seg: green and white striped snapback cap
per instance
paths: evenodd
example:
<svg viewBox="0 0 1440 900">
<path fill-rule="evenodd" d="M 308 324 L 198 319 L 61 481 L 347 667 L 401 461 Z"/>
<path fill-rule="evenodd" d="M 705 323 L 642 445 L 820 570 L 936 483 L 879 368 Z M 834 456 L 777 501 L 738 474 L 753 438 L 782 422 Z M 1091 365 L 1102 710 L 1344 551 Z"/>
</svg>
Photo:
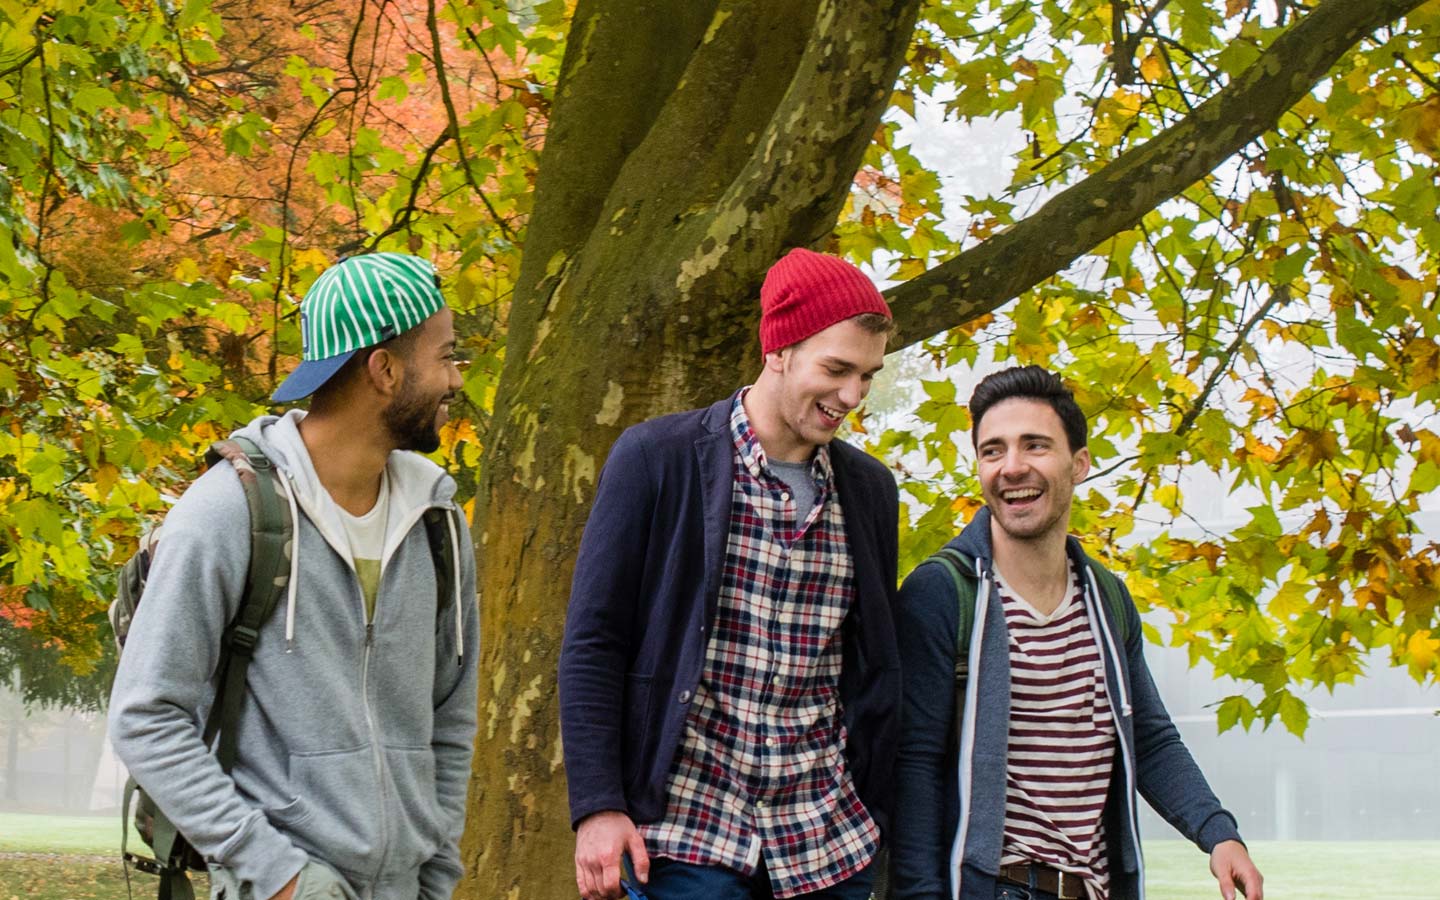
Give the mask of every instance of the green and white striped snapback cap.
<svg viewBox="0 0 1440 900">
<path fill-rule="evenodd" d="M 386 341 L 422 323 L 444 306 L 435 268 L 429 261 L 405 253 L 379 252 L 346 258 L 325 270 L 311 286 L 301 304 L 302 362 L 271 396 L 275 402 L 288 402 L 310 395 L 334 375 L 356 351 Z"/>
</svg>

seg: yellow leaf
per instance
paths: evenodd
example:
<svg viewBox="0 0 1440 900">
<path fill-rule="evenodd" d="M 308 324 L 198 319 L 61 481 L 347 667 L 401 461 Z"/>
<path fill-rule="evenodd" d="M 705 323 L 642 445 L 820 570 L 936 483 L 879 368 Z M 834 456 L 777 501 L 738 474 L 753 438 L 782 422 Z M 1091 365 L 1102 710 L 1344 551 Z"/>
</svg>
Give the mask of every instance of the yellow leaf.
<svg viewBox="0 0 1440 900">
<path fill-rule="evenodd" d="M 314 248 L 309 248 L 295 252 L 293 259 L 294 268 L 298 270 L 308 268 L 318 273 L 328 267 L 331 263 L 329 258 L 324 252 Z"/>
<path fill-rule="evenodd" d="M 1140 110 L 1144 98 L 1142 94 L 1122 88 L 1117 88 L 1111 98 L 1116 105 L 1115 116 L 1125 119 L 1133 118 Z"/>
<path fill-rule="evenodd" d="M 116 466 L 105 462 L 96 469 L 94 481 L 97 489 L 102 500 L 108 497 L 115 484 L 119 480 L 120 473 Z"/>
<path fill-rule="evenodd" d="M 1155 492 L 1154 499 L 1173 515 L 1180 515 L 1181 493 L 1176 485 L 1164 485 Z"/>
<path fill-rule="evenodd" d="M 1426 428 L 1414 433 L 1420 441 L 1418 456 L 1419 461 L 1429 462 L 1440 467 L 1440 438 Z"/>
<path fill-rule="evenodd" d="M 1416 632 L 1410 636 L 1406 649 L 1411 667 L 1423 670 L 1431 669 L 1436 663 L 1437 653 L 1440 649 L 1440 640 L 1430 636 L 1432 631 L 1425 629 Z"/>
<path fill-rule="evenodd" d="M 1141 74 L 1145 81 L 1152 83 L 1160 81 L 1163 73 L 1162 61 L 1153 51 L 1141 63 L 1139 69 Z"/>
<path fill-rule="evenodd" d="M 1410 105 L 1399 113 L 1395 118 L 1396 131 L 1418 149 L 1435 158 L 1440 158 L 1440 95 L 1434 95 L 1421 102 Z"/>
<path fill-rule="evenodd" d="M 1267 418 L 1275 414 L 1278 410 L 1278 405 L 1270 395 L 1250 387 L 1241 398 L 1241 402 L 1250 403 L 1258 414 Z"/>
<path fill-rule="evenodd" d="M 1038 67 L 1034 62 L 1029 60 L 1024 57 L 1019 57 L 1012 65 L 1013 70 L 1019 74 L 1034 78 L 1038 76 Z"/>
<path fill-rule="evenodd" d="M 925 262 L 919 258 L 908 257 L 901 260 L 898 272 L 896 277 L 901 280 L 907 281 L 917 277 L 925 272 L 927 268 Z"/>
<path fill-rule="evenodd" d="M 174 268 L 173 275 L 176 281 L 183 283 L 190 283 L 199 279 L 202 272 L 196 260 L 187 257 L 182 259 Z"/>
<path fill-rule="evenodd" d="M 1226 7 L 1225 16 L 1227 19 L 1235 16 L 1246 10 L 1249 7 L 1251 0 L 1226 0 Z"/>
</svg>

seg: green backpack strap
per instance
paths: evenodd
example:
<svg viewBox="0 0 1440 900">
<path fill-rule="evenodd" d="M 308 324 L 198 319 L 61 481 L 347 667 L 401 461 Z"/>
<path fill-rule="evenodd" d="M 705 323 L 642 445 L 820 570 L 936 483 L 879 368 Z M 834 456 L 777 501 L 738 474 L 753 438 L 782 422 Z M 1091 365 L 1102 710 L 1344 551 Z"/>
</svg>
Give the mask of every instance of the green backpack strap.
<svg viewBox="0 0 1440 900">
<path fill-rule="evenodd" d="M 1089 569 L 1099 588 L 1103 602 L 1109 608 L 1111 615 L 1117 626 L 1120 641 L 1123 645 L 1129 639 L 1129 622 L 1126 613 L 1125 591 L 1119 578 L 1093 559 L 1087 559 Z"/>
<path fill-rule="evenodd" d="M 237 758 L 237 727 L 245 692 L 245 676 L 261 627 L 272 614 L 288 582 L 293 523 L 289 503 L 278 471 L 255 442 L 238 437 L 213 444 L 205 456 L 211 466 L 228 459 L 239 477 L 250 514 L 250 559 L 244 592 L 238 609 L 223 636 L 218 663 L 219 685 L 203 731 L 205 744 L 214 746 L 218 733 L 217 759 L 227 773 Z M 122 813 L 122 859 L 160 877 L 159 900 L 194 900 L 194 891 L 187 874 L 187 868 L 204 868 L 204 862 L 168 817 L 131 779 L 125 790 Z M 143 835 L 154 851 L 155 860 L 146 860 L 128 852 L 128 823 L 132 800 L 137 802 L 137 825 L 144 812 Z"/>
<path fill-rule="evenodd" d="M 968 657 L 969 643 L 973 625 L 977 591 L 977 577 L 973 558 L 952 547 L 947 546 L 940 549 L 927 560 L 941 565 L 950 575 L 956 589 L 957 601 L 957 653 L 956 670 L 957 682 L 963 678 L 968 667 Z"/>
<path fill-rule="evenodd" d="M 962 728 L 968 678 L 968 663 L 971 634 L 973 630 L 975 608 L 978 588 L 974 559 L 956 549 L 948 546 L 940 549 L 927 560 L 938 564 L 949 573 L 956 591 L 957 623 L 956 654 L 954 668 L 954 709 L 953 728 L 954 738 L 958 747 Z"/>
<path fill-rule="evenodd" d="M 434 565 L 437 590 L 437 616 L 448 609 L 453 602 L 455 589 L 453 565 L 454 543 L 450 524 L 453 514 L 445 507 L 431 507 L 424 512 L 422 517 Z"/>
<path fill-rule="evenodd" d="M 458 508 L 430 507 L 422 516 L 434 567 L 437 592 L 436 607 L 436 620 L 437 636 L 444 625 L 444 617 L 454 604 L 456 586 L 455 582 L 456 574 L 453 567 L 455 546 L 451 524 L 460 514 Z M 463 648 L 456 645 L 457 665 L 463 665 Z"/>
<path fill-rule="evenodd" d="M 217 758 L 227 773 L 236 761 L 238 742 L 237 728 L 245 692 L 246 673 L 262 626 L 270 617 L 288 584 L 290 557 L 294 525 L 281 474 L 256 443 L 240 436 L 214 444 L 206 456 L 212 465 L 223 459 L 230 461 L 242 484 L 250 515 L 250 562 L 243 599 L 224 637 L 221 652 L 221 682 L 204 730 L 207 744 L 218 735 Z"/>
</svg>

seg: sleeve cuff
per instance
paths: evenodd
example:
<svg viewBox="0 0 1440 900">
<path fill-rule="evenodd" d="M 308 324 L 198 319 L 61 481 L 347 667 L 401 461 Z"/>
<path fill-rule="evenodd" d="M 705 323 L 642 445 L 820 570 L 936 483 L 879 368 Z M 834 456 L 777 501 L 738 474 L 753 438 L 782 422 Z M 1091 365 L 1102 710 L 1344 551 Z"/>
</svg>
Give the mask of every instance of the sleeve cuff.
<svg viewBox="0 0 1440 900">
<path fill-rule="evenodd" d="M 309 861 L 309 856 L 265 820 L 264 815 L 257 810 L 251 817 L 239 836 L 224 850 L 218 862 L 231 870 L 240 882 L 251 884 L 254 900 L 268 900 L 281 890 Z"/>
<path fill-rule="evenodd" d="M 1213 814 L 1200 829 L 1198 836 L 1197 843 L 1206 854 L 1211 853 L 1217 844 L 1229 840 L 1233 840 L 1244 843 L 1238 831 L 1238 826 L 1233 817 L 1228 811 L 1222 810 Z"/>
</svg>

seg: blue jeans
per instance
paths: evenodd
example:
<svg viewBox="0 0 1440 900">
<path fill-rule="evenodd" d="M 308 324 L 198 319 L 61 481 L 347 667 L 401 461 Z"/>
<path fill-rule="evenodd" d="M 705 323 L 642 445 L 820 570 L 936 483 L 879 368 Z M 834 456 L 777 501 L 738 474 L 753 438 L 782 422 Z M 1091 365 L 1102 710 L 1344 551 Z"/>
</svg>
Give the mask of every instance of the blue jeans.
<svg viewBox="0 0 1440 900">
<path fill-rule="evenodd" d="M 651 862 L 649 881 L 643 888 L 648 900 L 773 900 L 769 877 L 762 863 L 753 874 L 748 876 L 720 866 L 699 866 L 656 857 Z M 872 867 L 867 867 L 841 883 L 819 891 L 797 896 L 794 900 L 869 900 L 873 879 Z"/>
</svg>

